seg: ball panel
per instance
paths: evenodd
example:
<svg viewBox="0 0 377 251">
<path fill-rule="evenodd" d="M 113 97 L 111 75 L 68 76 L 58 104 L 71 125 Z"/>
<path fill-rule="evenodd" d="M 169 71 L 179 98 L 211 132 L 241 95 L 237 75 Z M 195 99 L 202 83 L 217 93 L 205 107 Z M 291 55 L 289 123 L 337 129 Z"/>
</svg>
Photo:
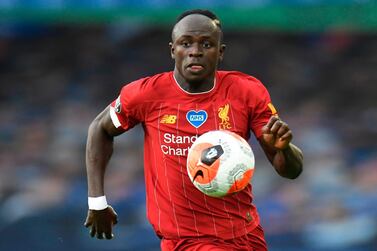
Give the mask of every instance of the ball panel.
<svg viewBox="0 0 377 251">
<path fill-rule="evenodd" d="M 248 185 L 254 172 L 254 155 L 252 150 L 247 141 L 237 134 L 226 130 L 212 131 L 200 135 L 188 151 L 187 168 L 189 176 L 195 187 L 207 195 L 213 197 L 221 197 L 241 191 Z M 222 152 L 219 152 L 220 148 Z"/>
<path fill-rule="evenodd" d="M 230 131 L 224 130 L 220 131 L 228 134 L 243 142 L 244 141 L 245 141 L 241 136 L 236 133 Z"/>
<path fill-rule="evenodd" d="M 251 178 L 253 174 L 254 170 L 255 169 L 250 169 L 243 173 L 242 176 L 235 179 L 233 184 L 229 190 L 228 190 L 227 194 L 230 194 L 238 192 L 242 190 L 248 185 Z"/>
<path fill-rule="evenodd" d="M 202 192 L 207 195 L 213 197 L 222 197 L 227 194 L 226 193 L 227 191 L 222 190 L 217 181 L 215 177 L 215 179 L 210 182 L 211 183 L 204 184 L 200 184 L 196 182 L 193 182 L 196 187 L 197 188 Z"/>
<path fill-rule="evenodd" d="M 207 184 L 211 182 L 217 174 L 220 164 L 220 159 L 215 160 L 210 166 L 205 164 L 201 160 L 203 151 L 209 148 L 213 147 L 213 145 L 209 143 L 200 143 L 195 145 L 194 145 L 190 151 L 188 158 L 188 169 L 191 180 L 200 184 Z"/>
</svg>

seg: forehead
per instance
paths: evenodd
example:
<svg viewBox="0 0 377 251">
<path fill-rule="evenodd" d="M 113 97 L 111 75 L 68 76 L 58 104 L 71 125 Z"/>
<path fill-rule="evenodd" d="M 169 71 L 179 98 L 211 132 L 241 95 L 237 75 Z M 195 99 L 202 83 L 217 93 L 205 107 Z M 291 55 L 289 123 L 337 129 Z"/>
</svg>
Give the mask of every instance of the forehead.
<svg viewBox="0 0 377 251">
<path fill-rule="evenodd" d="M 173 29 L 172 34 L 173 39 L 176 39 L 183 36 L 218 36 L 219 32 L 219 29 L 216 24 L 213 20 L 203 15 L 197 14 L 193 14 L 185 17 L 176 24 Z"/>
</svg>

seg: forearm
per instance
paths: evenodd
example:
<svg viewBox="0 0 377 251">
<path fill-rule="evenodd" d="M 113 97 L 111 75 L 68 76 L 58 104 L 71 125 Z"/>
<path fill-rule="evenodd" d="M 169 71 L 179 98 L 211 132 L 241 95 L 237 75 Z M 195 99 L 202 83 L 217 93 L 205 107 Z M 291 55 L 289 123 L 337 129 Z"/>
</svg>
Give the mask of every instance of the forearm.
<svg viewBox="0 0 377 251">
<path fill-rule="evenodd" d="M 293 179 L 297 178 L 301 173 L 303 169 L 303 155 L 300 149 L 294 145 L 293 144 L 289 144 L 289 146 L 285 149 L 276 151 L 274 155 L 271 160 L 272 164 L 276 170 L 281 176 L 286 178 Z"/>
<path fill-rule="evenodd" d="M 109 161 L 113 151 L 113 137 L 107 134 L 105 130 L 101 126 L 99 121 L 95 120 L 91 124 L 88 131 L 88 137 L 86 149 L 86 165 L 88 184 L 88 197 L 96 197 L 104 195 L 104 178 L 106 167 Z"/>
</svg>

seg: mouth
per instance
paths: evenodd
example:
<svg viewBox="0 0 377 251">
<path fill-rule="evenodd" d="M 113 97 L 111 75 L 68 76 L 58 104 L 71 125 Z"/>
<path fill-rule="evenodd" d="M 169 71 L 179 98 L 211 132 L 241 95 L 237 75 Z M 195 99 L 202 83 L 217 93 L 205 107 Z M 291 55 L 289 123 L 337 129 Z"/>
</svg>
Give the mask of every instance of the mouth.
<svg viewBox="0 0 377 251">
<path fill-rule="evenodd" d="M 200 64 L 196 63 L 192 63 L 187 65 L 187 69 L 188 69 L 193 72 L 199 72 L 203 70 L 204 70 L 204 66 Z"/>
</svg>

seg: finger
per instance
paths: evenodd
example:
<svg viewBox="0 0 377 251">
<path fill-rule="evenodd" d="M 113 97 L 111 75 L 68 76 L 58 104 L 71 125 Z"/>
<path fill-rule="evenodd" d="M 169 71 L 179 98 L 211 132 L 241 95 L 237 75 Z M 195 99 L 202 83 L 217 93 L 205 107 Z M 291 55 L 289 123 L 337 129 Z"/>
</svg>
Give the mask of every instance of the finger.
<svg viewBox="0 0 377 251">
<path fill-rule="evenodd" d="M 113 220 L 113 223 L 114 225 L 118 223 L 118 219 L 116 215 Z"/>
<path fill-rule="evenodd" d="M 93 237 L 94 237 L 96 233 L 96 229 L 95 226 L 92 226 L 90 230 L 90 236 Z"/>
<path fill-rule="evenodd" d="M 272 134 L 263 134 L 262 138 L 265 143 L 268 144 L 272 145 L 273 144 L 275 140 L 275 136 Z"/>
<path fill-rule="evenodd" d="M 289 138 L 285 139 L 280 138 L 278 139 L 277 139 L 274 145 L 275 148 L 278 149 L 282 150 L 286 149 L 289 145 L 291 140 Z"/>
<path fill-rule="evenodd" d="M 112 239 L 114 236 L 115 235 L 110 232 L 105 232 L 105 238 L 108 239 Z"/>
<path fill-rule="evenodd" d="M 279 120 L 279 117 L 276 115 L 273 116 L 272 115 L 266 125 L 266 127 L 269 131 L 270 130 L 276 121 Z"/>
<path fill-rule="evenodd" d="M 289 129 L 286 133 L 281 136 L 280 137 L 281 140 L 290 140 L 288 141 L 292 140 L 293 136 L 291 129 L 290 131 Z"/>
<path fill-rule="evenodd" d="M 84 226 L 87 227 L 89 227 L 91 225 L 87 220 L 85 223 L 84 221 Z"/>
<path fill-rule="evenodd" d="M 288 125 L 286 123 L 282 122 L 282 123 L 276 134 L 277 136 L 281 138 L 282 136 L 286 134 L 286 132 L 290 131 L 289 130 Z"/>
<path fill-rule="evenodd" d="M 113 216 L 112 218 L 112 222 L 114 225 L 118 223 L 118 216 L 114 209 L 110 206 L 108 208 L 111 212 Z"/>
<path fill-rule="evenodd" d="M 98 230 L 96 235 L 97 239 L 103 239 L 103 234 L 105 233 L 101 232 L 98 232 Z"/>
<path fill-rule="evenodd" d="M 276 120 L 273 124 L 270 129 L 271 133 L 276 134 L 280 128 L 283 124 L 283 122 L 282 121 L 278 119 L 279 120 Z"/>
<path fill-rule="evenodd" d="M 84 226 L 87 227 L 91 226 L 93 222 L 92 219 L 92 215 L 90 210 L 88 210 L 88 212 L 87 216 L 85 220 Z"/>
</svg>

